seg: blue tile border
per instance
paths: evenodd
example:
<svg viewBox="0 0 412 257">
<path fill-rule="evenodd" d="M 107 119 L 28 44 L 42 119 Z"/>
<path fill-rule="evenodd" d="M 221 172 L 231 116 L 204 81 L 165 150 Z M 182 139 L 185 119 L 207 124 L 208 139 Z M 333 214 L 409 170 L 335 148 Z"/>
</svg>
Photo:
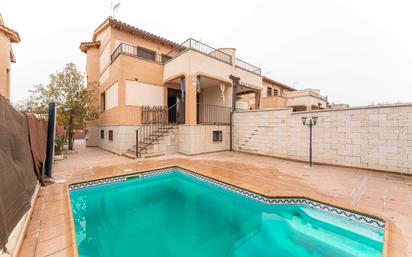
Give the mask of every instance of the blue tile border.
<svg viewBox="0 0 412 257">
<path fill-rule="evenodd" d="M 314 208 L 339 216 L 355 221 L 372 226 L 379 229 L 384 230 L 385 225 L 384 221 L 354 212 L 346 210 L 309 199 L 298 197 L 267 197 L 226 183 L 218 180 L 207 177 L 180 167 L 168 167 L 170 168 L 165 168 L 147 171 L 134 174 L 138 177 L 144 177 L 153 176 L 175 172 L 179 172 L 203 181 L 231 191 L 266 204 L 274 204 L 272 205 L 280 204 L 285 205 L 290 204 L 294 205 L 295 204 L 305 205 Z M 68 185 L 69 191 L 115 183 L 126 181 L 128 177 L 133 174 L 129 175 L 125 175 L 102 179 L 72 184 Z"/>
</svg>

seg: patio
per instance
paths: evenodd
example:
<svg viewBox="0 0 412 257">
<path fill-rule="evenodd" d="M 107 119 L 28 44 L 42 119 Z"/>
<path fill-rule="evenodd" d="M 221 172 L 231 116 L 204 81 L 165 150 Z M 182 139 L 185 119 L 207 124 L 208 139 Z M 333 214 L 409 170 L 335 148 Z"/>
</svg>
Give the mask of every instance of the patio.
<svg viewBox="0 0 412 257">
<path fill-rule="evenodd" d="M 66 184 L 85 180 L 89 180 L 158 168 L 177 165 L 200 173 L 265 195 L 276 196 L 303 196 L 334 205 L 353 209 L 367 213 L 375 214 L 390 220 L 389 236 L 387 244 L 388 256 L 412 256 L 412 220 L 410 216 L 412 209 L 412 177 L 407 177 L 381 172 L 376 172 L 359 169 L 328 166 L 316 166 L 309 168 L 303 163 L 235 152 L 220 152 L 187 157 L 179 154 L 143 160 L 133 160 L 96 148 L 84 148 L 84 142 L 78 141 L 76 145 L 77 152 L 72 154 L 66 159 L 56 163 L 54 177 L 57 183 L 45 187 L 40 190 L 19 256 L 74 256 L 76 247 L 74 239 L 74 231 L 71 223 Z"/>
</svg>

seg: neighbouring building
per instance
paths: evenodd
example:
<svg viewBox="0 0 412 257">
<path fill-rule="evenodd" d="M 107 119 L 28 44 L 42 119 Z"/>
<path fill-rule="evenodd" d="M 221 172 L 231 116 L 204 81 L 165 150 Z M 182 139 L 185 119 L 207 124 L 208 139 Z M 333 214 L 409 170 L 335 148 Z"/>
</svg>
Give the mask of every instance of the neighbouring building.
<svg viewBox="0 0 412 257">
<path fill-rule="evenodd" d="M 20 37 L 18 32 L 6 26 L 1 15 L 0 16 L 0 95 L 4 96 L 8 99 L 10 99 L 10 78 L 11 62 L 15 63 L 16 61 L 11 44 L 20 42 Z"/>
<path fill-rule="evenodd" d="M 255 106 L 255 98 L 246 92 L 246 94 L 240 96 L 238 104 L 239 109 L 263 109 L 285 107 L 289 107 L 293 109 L 293 111 L 305 111 L 310 110 L 325 109 L 328 107 L 327 102 L 327 98 L 321 95 L 319 90 L 313 89 L 306 89 L 298 90 L 266 77 L 262 77 L 262 87 L 263 85 L 261 96 L 260 106 Z"/>
<path fill-rule="evenodd" d="M 310 102 L 314 90 L 296 90 L 262 76 L 260 68 L 238 59 L 234 48 L 215 48 L 190 38 L 179 44 L 109 17 L 94 31 L 91 42 L 82 42 L 80 48 L 87 56 L 87 88 L 96 96 L 93 104 L 100 107 L 100 117 L 87 123 L 87 145 L 100 147 L 113 152 L 130 156 L 172 153 L 195 154 L 229 149 L 230 114 L 234 108 L 252 108 L 289 107 L 298 109 L 302 106 L 309 109 L 326 107 L 326 102 Z M 288 94 L 292 94 L 289 100 Z"/>
</svg>

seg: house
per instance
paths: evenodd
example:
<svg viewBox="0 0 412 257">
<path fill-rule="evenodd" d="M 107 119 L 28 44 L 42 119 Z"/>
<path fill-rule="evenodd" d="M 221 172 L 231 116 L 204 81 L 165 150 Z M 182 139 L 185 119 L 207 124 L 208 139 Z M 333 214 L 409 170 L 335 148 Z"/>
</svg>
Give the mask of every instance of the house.
<svg viewBox="0 0 412 257">
<path fill-rule="evenodd" d="M 92 104 L 100 107 L 100 114 L 98 119 L 88 122 L 87 127 L 87 145 L 100 147 L 107 150 L 132 157 L 181 152 L 188 155 L 216 151 L 228 150 L 230 146 L 230 118 L 232 110 L 244 106 L 244 96 L 249 94 L 249 101 L 253 100 L 253 108 L 260 108 L 261 102 L 265 105 L 275 101 L 266 100 L 268 87 L 272 87 L 272 93 L 279 97 L 286 92 L 300 92 L 263 77 L 260 68 L 238 58 L 234 48 L 215 48 L 191 38 L 179 44 L 109 17 L 94 32 L 91 41 L 81 43 L 80 48 L 87 56 L 87 88 L 96 96 Z M 285 101 L 281 100 L 276 104 L 286 106 Z"/>
<path fill-rule="evenodd" d="M 10 78 L 11 62 L 15 63 L 16 61 L 11 44 L 14 43 L 19 43 L 21 39 L 18 32 L 6 26 L 1 15 L 0 16 L 0 95 L 4 96 L 8 99 L 10 99 Z"/>
<path fill-rule="evenodd" d="M 255 103 L 255 99 L 249 93 L 240 97 L 239 102 L 241 109 L 257 109 L 282 108 L 287 107 L 291 108 L 295 111 L 304 111 L 320 109 L 325 109 L 328 107 L 327 102 L 327 98 L 320 95 L 320 91 L 315 89 L 307 89 L 297 90 L 294 88 L 283 84 L 267 77 L 263 76 L 262 79 L 262 86 L 263 86 L 259 108 L 256 108 Z"/>
</svg>

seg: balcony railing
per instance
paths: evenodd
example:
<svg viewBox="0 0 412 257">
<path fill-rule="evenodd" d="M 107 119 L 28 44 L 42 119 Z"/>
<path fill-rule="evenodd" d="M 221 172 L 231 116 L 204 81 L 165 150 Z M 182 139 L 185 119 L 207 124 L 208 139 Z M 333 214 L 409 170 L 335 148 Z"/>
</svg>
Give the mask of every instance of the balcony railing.
<svg viewBox="0 0 412 257">
<path fill-rule="evenodd" d="M 232 64 L 232 56 L 219 50 L 209 46 L 199 41 L 189 38 L 189 39 L 185 41 L 180 45 L 165 55 L 171 59 L 169 59 L 164 61 L 164 63 L 175 57 L 184 51 L 188 49 L 192 49 L 224 62 L 230 64 Z"/>
<path fill-rule="evenodd" d="M 154 51 L 142 47 L 138 47 L 134 46 L 124 43 L 120 43 L 119 45 L 112 54 L 111 57 L 111 62 L 113 63 L 120 54 L 124 54 L 149 60 L 153 61 L 160 62 L 163 60 L 164 55 L 161 56 Z"/>
<path fill-rule="evenodd" d="M 246 62 L 239 59 L 236 59 L 236 63 L 235 64 L 236 66 L 245 70 L 249 71 L 258 75 L 261 75 L 261 70 L 260 68 Z"/>
<path fill-rule="evenodd" d="M 213 124 L 226 125 L 230 124 L 230 114 L 233 108 L 229 107 L 212 105 L 208 104 L 198 103 L 197 116 L 198 120 L 198 124 Z"/>
</svg>

